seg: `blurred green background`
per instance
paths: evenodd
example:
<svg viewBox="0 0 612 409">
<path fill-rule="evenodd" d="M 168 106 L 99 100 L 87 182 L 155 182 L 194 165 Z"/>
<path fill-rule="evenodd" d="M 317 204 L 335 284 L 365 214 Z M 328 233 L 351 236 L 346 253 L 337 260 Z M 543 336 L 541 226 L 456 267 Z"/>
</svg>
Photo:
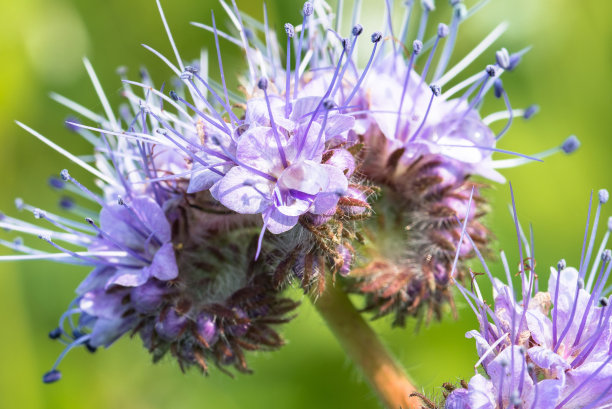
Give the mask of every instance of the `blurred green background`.
<svg viewBox="0 0 612 409">
<path fill-rule="evenodd" d="M 42 262 L 0 264 L 0 407 L 5 408 L 280 408 L 378 408 L 378 403 L 306 299 L 297 319 L 283 329 L 288 343 L 280 352 L 250 356 L 255 375 L 231 379 L 215 370 L 207 379 L 195 373 L 182 374 L 170 359 L 154 366 L 138 340 L 122 339 L 111 348 L 92 355 L 83 350 L 73 351 L 60 366 L 65 378 L 54 385 L 42 385 L 41 378 L 62 349 L 47 338 L 87 270 Z M 453 61 L 460 59 L 502 19 L 511 22 L 508 32 L 472 68 L 469 75 L 492 60 L 495 49 L 503 45 L 512 51 L 533 45 L 517 71 L 503 77 L 514 107 L 538 103 L 542 111 L 527 123 L 519 118 L 500 147 L 531 154 L 559 144 L 569 133 L 576 133 L 584 145 L 574 156 L 559 155 L 546 160 L 544 164 L 532 164 L 503 172 L 513 182 L 522 223 L 534 222 L 538 271 L 546 277 L 548 267 L 564 256 L 571 265 L 578 262 L 589 190 L 612 186 L 611 136 L 612 60 L 612 2 L 605 0 L 512 0 L 495 0 L 461 28 Z M 46 188 L 47 177 L 68 166 L 68 162 L 16 126 L 12 120 L 21 120 L 78 154 L 87 154 L 86 145 L 62 126 L 68 111 L 48 98 L 50 90 L 63 94 L 97 111 L 102 111 L 80 59 L 89 56 L 114 107 L 120 102 L 116 66 L 128 66 L 129 76 L 136 79 L 139 66 L 146 65 L 158 85 L 171 74 L 158 60 L 138 44 L 145 43 L 172 55 L 153 0 L 108 0 L 101 2 L 77 0 L 5 0 L 0 6 L 0 181 L 2 189 L 0 208 L 14 215 L 13 199 L 16 195 L 37 206 L 56 209 L 57 196 Z M 474 315 L 460 302 L 460 319 L 434 323 L 416 333 L 413 328 L 390 330 L 385 320 L 374 324 L 388 344 L 426 392 L 436 392 L 440 383 L 470 376 L 476 359 L 474 344 L 462 335 L 477 325 Z M 210 10 L 214 8 L 219 26 L 226 27 L 227 19 L 217 2 L 209 0 L 165 0 L 163 6 L 184 59 L 197 58 L 200 48 L 213 46 L 212 35 L 189 25 L 189 20 L 210 23 Z M 494 248 L 505 248 L 516 266 L 516 240 L 507 208 L 509 192 L 507 185 L 495 185 L 488 193 L 494 212 L 488 219 L 497 239 Z M 301 0 L 269 0 L 270 19 L 278 30 L 286 20 L 299 25 Z M 367 1 L 361 22 L 368 33 L 380 28 L 384 0 Z M 240 54 L 234 46 L 222 41 L 226 76 L 244 68 Z M 237 1 L 242 10 L 261 18 L 261 0 Z M 450 8 L 441 0 L 432 22 L 447 21 Z M 484 113 L 501 108 L 499 101 L 487 101 Z M 351 1 L 347 0 L 345 14 L 349 18 Z M 399 4 L 394 19 L 400 20 Z"/>
</svg>

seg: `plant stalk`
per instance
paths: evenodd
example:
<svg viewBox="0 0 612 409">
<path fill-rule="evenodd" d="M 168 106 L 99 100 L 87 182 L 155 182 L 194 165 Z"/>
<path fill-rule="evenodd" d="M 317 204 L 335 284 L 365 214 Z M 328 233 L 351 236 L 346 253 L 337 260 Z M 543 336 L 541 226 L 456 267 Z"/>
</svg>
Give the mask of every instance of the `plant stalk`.
<svg viewBox="0 0 612 409">
<path fill-rule="evenodd" d="M 330 328 L 349 357 L 360 370 L 386 407 L 390 409 L 418 409 L 422 407 L 419 398 L 410 396 L 413 392 L 418 392 L 408 376 L 354 306 L 344 291 L 336 286 L 328 284 L 324 292 L 317 297 L 311 296 L 312 303 Z"/>
</svg>

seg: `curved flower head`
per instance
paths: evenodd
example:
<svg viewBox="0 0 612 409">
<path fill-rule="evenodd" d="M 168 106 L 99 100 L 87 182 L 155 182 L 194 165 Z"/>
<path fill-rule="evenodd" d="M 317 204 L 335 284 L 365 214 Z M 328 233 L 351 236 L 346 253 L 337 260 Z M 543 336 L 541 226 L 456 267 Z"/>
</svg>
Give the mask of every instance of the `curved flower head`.
<svg viewBox="0 0 612 409">
<path fill-rule="evenodd" d="M 604 408 L 612 404 L 612 336 L 610 287 L 606 288 L 612 267 L 612 251 L 605 249 L 612 227 L 612 217 L 608 223 L 608 228 L 602 243 L 594 253 L 595 241 L 602 206 L 608 199 L 607 190 L 600 190 L 599 200 L 590 235 L 591 213 L 590 205 L 581 258 L 578 268 L 568 267 L 564 259 L 551 271 L 545 288 L 538 288 L 544 277 L 536 273 L 530 247 L 522 234 L 515 214 L 521 257 L 525 261 L 519 264 L 520 286 L 513 286 L 506 256 L 502 251 L 502 260 L 506 269 L 506 282 L 493 278 L 487 267 L 483 264 L 487 275 L 492 281 L 494 293 L 494 306 L 486 305 L 474 280 L 474 291 L 458 286 L 475 312 L 480 324 L 480 329 L 468 332 L 466 336 L 475 339 L 479 358 L 475 368 L 482 364 L 486 376 L 477 373 L 469 382 L 468 387 L 454 390 L 447 399 L 445 407 L 462 409 L 475 408 L 505 408 L 511 406 L 538 408 Z"/>
</svg>

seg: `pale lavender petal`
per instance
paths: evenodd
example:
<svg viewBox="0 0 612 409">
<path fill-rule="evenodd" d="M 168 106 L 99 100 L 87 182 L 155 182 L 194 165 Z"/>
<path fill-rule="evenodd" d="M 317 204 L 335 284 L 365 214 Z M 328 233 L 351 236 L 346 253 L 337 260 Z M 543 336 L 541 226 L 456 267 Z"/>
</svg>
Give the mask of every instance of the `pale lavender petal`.
<svg viewBox="0 0 612 409">
<path fill-rule="evenodd" d="M 257 175 L 246 169 L 238 166 L 230 169 L 226 175 L 215 185 L 214 197 L 229 209 L 242 214 L 254 214 L 261 213 L 269 205 L 271 191 L 273 187 L 267 179 Z"/>
<path fill-rule="evenodd" d="M 148 270 L 146 273 L 150 276 L 152 276 L 160 280 L 165 281 L 172 280 L 178 277 L 178 268 L 172 243 L 167 243 L 158 249 L 150 266 L 144 268 L 143 270 Z"/>
</svg>

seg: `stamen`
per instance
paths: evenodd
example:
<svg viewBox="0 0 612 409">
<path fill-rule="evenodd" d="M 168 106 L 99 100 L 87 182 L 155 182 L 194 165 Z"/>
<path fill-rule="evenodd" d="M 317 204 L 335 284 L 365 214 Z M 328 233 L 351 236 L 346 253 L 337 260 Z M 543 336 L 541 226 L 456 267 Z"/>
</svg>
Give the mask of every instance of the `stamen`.
<svg viewBox="0 0 612 409">
<path fill-rule="evenodd" d="M 299 71 L 301 60 L 302 46 L 303 42 L 304 34 L 306 30 L 306 24 L 309 16 L 313 14 L 314 10 L 311 2 L 307 1 L 304 4 L 302 12 L 303 14 L 302 27 L 299 38 L 296 59 L 294 83 L 294 89 L 293 93 L 294 99 L 297 99 L 298 92 L 299 76 Z"/>
<path fill-rule="evenodd" d="M 348 48 L 347 60 L 342 70 L 339 75 L 334 88 L 330 95 L 331 98 L 333 98 L 338 90 L 342 85 L 342 81 L 345 74 L 348 68 L 352 62 L 352 57 L 353 51 L 356 47 L 355 46 L 357 39 L 358 35 L 362 32 L 363 28 L 360 26 L 354 26 L 353 29 L 353 33 L 357 32 L 358 34 L 353 36 L 352 43 L 349 44 L 347 39 L 343 39 L 342 42 L 343 47 L 346 51 Z"/>
<path fill-rule="evenodd" d="M 603 262 L 596 284 L 595 283 L 596 290 L 592 292 L 587 303 L 587 307 L 586 307 L 582 317 L 581 322 L 576 335 L 573 345 L 574 348 L 579 344 L 588 316 L 594 301 L 598 296 L 597 292 L 601 290 L 600 286 L 604 283 L 601 282 L 604 274 L 604 270 L 607 264 L 609 264 L 611 257 L 610 250 L 608 250 L 602 254 L 602 258 Z"/>
<path fill-rule="evenodd" d="M 450 34 L 443 49 L 442 53 L 434 74 L 434 81 L 437 81 L 443 74 L 447 66 L 454 48 L 458 32 L 459 23 L 461 22 L 467 12 L 466 7 L 459 1 L 455 1 L 450 27 Z"/>
<path fill-rule="evenodd" d="M 421 5 L 423 10 L 419 27 L 417 36 L 417 40 L 422 41 L 423 39 L 427 24 L 429 13 L 435 9 L 433 0 L 421 0 Z"/>
<path fill-rule="evenodd" d="M 421 83 L 423 83 L 426 77 L 436 50 L 439 43 L 440 39 L 447 37 L 449 33 L 449 29 L 446 24 L 440 23 L 438 27 L 436 39 L 432 48 L 430 52 L 426 63 L 421 76 Z"/>
<path fill-rule="evenodd" d="M 553 350 L 557 344 L 557 325 L 558 303 L 559 291 L 560 283 L 560 279 L 561 271 L 566 268 L 566 261 L 562 258 L 557 265 L 557 277 L 555 289 L 553 308 L 553 321 L 552 325 L 553 337 Z"/>
<path fill-rule="evenodd" d="M 314 156 L 318 149 L 321 143 L 321 141 L 325 132 L 326 122 L 327 124 L 328 117 L 330 110 L 334 109 L 335 103 L 330 99 L 326 99 L 323 104 L 324 112 L 324 116 L 321 124 L 321 128 L 317 137 L 317 140 L 310 153 L 310 158 L 314 157 Z"/>
<path fill-rule="evenodd" d="M 555 147 L 533 155 L 534 156 L 528 157 L 521 155 L 518 156 L 523 156 L 523 158 L 500 160 L 493 161 L 493 168 L 497 169 L 508 168 L 518 166 L 528 162 L 531 160 L 542 161 L 542 159 L 562 151 L 567 154 L 571 154 L 580 147 L 580 141 L 573 135 L 572 135 L 566 139 L 561 146 Z"/>
<path fill-rule="evenodd" d="M 612 216 L 608 220 L 607 230 L 599 248 L 595 259 L 596 261 L 593 266 L 589 274 L 589 278 L 586 287 L 587 291 L 590 292 L 592 287 L 595 272 L 599 265 L 600 260 L 609 239 L 610 235 L 612 231 Z M 604 280 L 605 283 L 608 280 Z"/>
<path fill-rule="evenodd" d="M 406 42 L 406 38 L 410 24 L 410 21 L 413 8 L 414 0 L 406 0 L 403 4 L 407 7 L 402 21 L 401 27 L 400 34 L 398 38 L 401 44 Z"/>
<path fill-rule="evenodd" d="M 261 78 L 258 82 L 258 88 L 263 91 L 270 119 L 272 129 L 282 163 L 284 168 L 288 167 L 288 163 L 285 154 L 278 131 L 275 123 L 268 96 L 267 91 L 268 82 L 266 78 Z M 288 87 L 286 91 L 289 91 Z M 289 77 L 286 78 L 289 79 Z"/>
<path fill-rule="evenodd" d="M 427 110 L 419 127 L 406 143 L 406 145 L 414 140 L 418 135 L 424 126 L 424 125 L 426 121 L 432 105 L 434 97 L 440 95 L 441 91 L 439 86 L 435 85 L 431 85 L 430 88 L 432 92 L 432 95 L 429 102 Z"/>
<path fill-rule="evenodd" d="M 371 65 L 375 55 L 377 46 L 382 38 L 382 34 L 380 32 L 376 32 L 371 35 L 371 40 L 374 44 L 373 50 L 367 63 L 363 71 L 351 93 L 344 103 L 344 107 L 349 106 L 350 102 L 355 95 L 359 89 Z"/>
<path fill-rule="evenodd" d="M 52 368 L 52 369 L 43 376 L 43 383 L 52 383 L 57 381 L 61 379 L 61 373 L 56 369 L 59 365 L 68 352 L 75 347 L 86 343 L 91 339 L 91 335 L 87 334 L 82 336 L 71 343 L 64 349 L 57 359 Z"/>
<path fill-rule="evenodd" d="M 496 140 L 498 140 L 507 132 L 511 125 L 513 120 L 513 113 L 508 96 L 503 87 L 501 79 L 497 78 L 494 83 L 495 97 L 499 98 L 503 95 L 504 99 L 509 115 L 508 121 L 504 128 L 496 136 Z"/>
<path fill-rule="evenodd" d="M 291 70 L 290 59 L 291 55 L 290 51 L 291 43 L 291 38 L 293 38 L 295 32 L 293 27 L 290 23 L 286 23 L 284 27 L 287 35 L 286 58 L 286 76 L 285 99 L 285 118 L 288 118 L 291 111 L 290 98 L 290 80 Z M 272 116 L 271 111 L 269 116 Z M 267 88 L 267 81 L 266 86 Z M 266 100 L 267 102 L 267 95 Z"/>
<path fill-rule="evenodd" d="M 409 80 L 411 75 L 412 69 L 416 55 L 418 55 L 422 49 L 423 43 L 416 39 L 413 43 L 413 51 L 410 57 L 404 82 L 399 107 L 397 113 L 397 117 L 395 129 L 396 138 L 399 130 L 400 132 L 400 124 L 404 99 L 408 88 Z M 403 140 L 403 134 L 401 139 Z"/>
<path fill-rule="evenodd" d="M 602 189 L 598 191 L 598 195 L 599 201 L 595 216 L 594 222 L 591 230 L 591 234 L 587 251 L 586 256 L 583 264 L 581 264 L 579 272 L 579 277 L 583 279 L 585 276 L 586 271 L 590 262 L 595 239 L 597 227 L 598 226 L 601 210 L 602 205 L 606 203 L 609 199 L 609 194 L 606 189 Z"/>
</svg>

